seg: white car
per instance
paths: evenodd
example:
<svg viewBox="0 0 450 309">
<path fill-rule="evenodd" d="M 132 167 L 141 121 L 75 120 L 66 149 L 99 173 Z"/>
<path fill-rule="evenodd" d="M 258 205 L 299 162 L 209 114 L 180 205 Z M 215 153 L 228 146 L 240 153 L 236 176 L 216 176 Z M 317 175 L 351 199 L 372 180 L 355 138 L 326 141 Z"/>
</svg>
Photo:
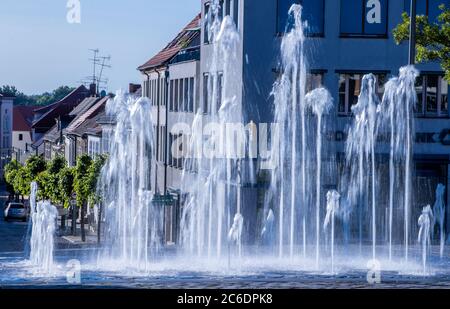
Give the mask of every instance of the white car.
<svg viewBox="0 0 450 309">
<path fill-rule="evenodd" d="M 9 221 L 11 219 L 16 219 L 21 220 L 26 223 L 28 217 L 28 213 L 27 209 L 24 205 L 23 203 L 14 202 L 10 202 L 5 209 L 4 214 L 4 219 L 5 221 Z"/>
</svg>

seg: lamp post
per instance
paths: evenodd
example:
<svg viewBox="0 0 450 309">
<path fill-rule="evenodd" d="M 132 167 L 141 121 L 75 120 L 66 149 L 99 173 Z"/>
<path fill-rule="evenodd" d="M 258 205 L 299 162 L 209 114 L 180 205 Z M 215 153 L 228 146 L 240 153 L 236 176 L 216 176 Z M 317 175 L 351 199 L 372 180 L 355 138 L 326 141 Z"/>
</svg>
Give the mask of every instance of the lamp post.
<svg viewBox="0 0 450 309">
<path fill-rule="evenodd" d="M 416 41 L 416 0 L 411 0 L 410 7 L 410 31 L 409 52 L 409 64 L 411 65 L 415 65 L 416 47 L 415 49 Z"/>
</svg>

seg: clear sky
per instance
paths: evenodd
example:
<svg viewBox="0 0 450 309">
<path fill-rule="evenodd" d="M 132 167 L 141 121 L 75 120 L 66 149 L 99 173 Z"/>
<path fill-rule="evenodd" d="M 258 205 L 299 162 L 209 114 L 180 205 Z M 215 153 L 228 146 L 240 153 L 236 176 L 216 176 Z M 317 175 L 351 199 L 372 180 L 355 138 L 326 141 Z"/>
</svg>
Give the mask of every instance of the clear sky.
<svg viewBox="0 0 450 309">
<path fill-rule="evenodd" d="M 108 91 L 114 92 L 118 89 L 127 87 L 129 82 L 140 82 L 140 76 L 136 68 L 145 62 L 167 44 L 200 10 L 200 0 L 79 0 L 81 7 L 81 24 L 67 22 L 68 0 L 0 0 L 0 86 L 5 84 L 14 85 L 21 91 L 27 94 L 35 94 L 53 90 L 61 85 L 77 86 L 81 80 L 92 74 L 92 66 L 88 59 L 92 56 L 90 49 L 98 48 L 103 56 L 111 55 L 111 69 L 106 69 L 105 75 L 109 80 Z"/>
</svg>

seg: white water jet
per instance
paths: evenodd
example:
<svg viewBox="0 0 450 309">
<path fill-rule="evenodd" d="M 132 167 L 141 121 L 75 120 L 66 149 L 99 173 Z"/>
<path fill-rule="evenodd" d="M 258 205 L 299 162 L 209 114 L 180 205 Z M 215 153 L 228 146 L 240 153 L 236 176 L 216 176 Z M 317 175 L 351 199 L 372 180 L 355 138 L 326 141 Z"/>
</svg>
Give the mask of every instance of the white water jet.
<svg viewBox="0 0 450 309">
<path fill-rule="evenodd" d="M 279 132 L 279 139 L 283 144 L 278 147 L 272 147 L 271 158 L 277 158 L 278 167 L 271 172 L 271 187 L 266 197 L 266 209 L 271 208 L 273 203 L 278 206 L 277 212 L 278 220 L 278 254 L 281 258 L 284 254 L 284 245 L 288 244 L 290 257 L 293 257 L 297 231 L 302 230 L 303 244 L 303 253 L 306 254 L 306 218 L 308 209 L 307 200 L 307 157 L 308 153 L 307 126 L 308 118 L 305 99 L 306 87 L 306 59 L 304 55 L 304 44 L 305 40 L 304 29 L 305 25 L 302 21 L 302 7 L 298 5 L 293 5 L 287 14 L 293 18 L 294 23 L 292 29 L 284 35 L 281 44 L 281 74 L 274 86 L 272 93 L 275 107 L 275 122 L 278 126 Z M 302 222 L 301 229 L 299 223 L 299 218 Z M 300 173 L 300 179 L 296 176 Z"/>
<path fill-rule="evenodd" d="M 431 243 L 431 225 L 434 220 L 433 212 L 429 204 L 423 208 L 422 213 L 418 220 L 418 224 L 420 227 L 418 235 L 418 241 L 422 246 L 422 261 L 424 275 L 426 272 L 426 266 L 428 253 Z"/>
<path fill-rule="evenodd" d="M 389 258 L 392 259 L 393 228 L 393 209 L 395 204 L 403 203 L 404 213 L 403 215 L 405 260 L 408 261 L 409 245 L 410 221 L 412 166 L 412 162 L 414 123 L 413 111 L 416 104 L 417 99 L 415 87 L 415 81 L 419 73 L 413 66 L 406 66 L 399 69 L 399 78 L 392 78 L 386 85 L 382 103 L 379 108 L 380 114 L 380 120 L 378 124 L 378 129 L 389 131 L 390 135 L 389 172 Z M 403 171 L 404 178 L 403 183 L 399 181 L 397 176 Z"/>
<path fill-rule="evenodd" d="M 56 222 L 58 214 L 57 209 L 48 201 L 44 201 L 36 203 L 37 186 L 36 182 L 31 183 L 30 205 L 32 228 L 30 243 L 30 263 L 37 268 L 38 273 L 50 274 L 54 267 L 54 236 L 56 229 Z"/>
<path fill-rule="evenodd" d="M 374 260 L 376 256 L 376 179 L 375 158 L 376 126 L 378 97 L 376 93 L 376 77 L 372 74 L 368 74 L 363 76 L 361 88 L 361 92 L 358 99 L 358 103 L 352 107 L 352 111 L 355 116 L 353 124 L 348 133 L 348 137 L 346 145 L 346 161 L 351 170 L 350 175 L 351 179 L 348 191 L 350 201 L 354 204 L 358 204 L 359 212 L 360 246 L 362 235 L 362 211 L 364 203 L 364 196 L 369 193 L 365 189 L 369 184 L 369 179 L 371 179 L 372 229 L 372 255 Z"/>
<path fill-rule="evenodd" d="M 331 221 L 331 273 L 334 274 L 334 251 L 335 245 L 334 247 L 335 235 L 335 217 L 339 210 L 340 203 L 339 202 L 340 198 L 340 194 L 335 190 L 327 192 L 327 203 L 326 214 L 323 225 L 325 232 L 328 227 Z"/>
<path fill-rule="evenodd" d="M 231 244 L 235 244 L 237 248 L 239 258 L 241 257 L 242 245 L 242 235 L 244 220 L 243 216 L 239 213 L 236 213 L 234 217 L 232 226 L 229 231 L 228 236 L 228 242 Z"/>
<path fill-rule="evenodd" d="M 232 213 L 241 213 L 241 166 L 245 160 L 241 151 L 245 148 L 246 138 L 243 132 L 230 130 L 230 124 L 243 124 L 242 110 L 239 98 L 236 65 L 239 50 L 240 35 L 233 20 L 229 15 L 222 18 L 219 0 L 215 0 L 211 2 L 209 25 L 212 59 L 210 65 L 210 80 L 206 87 L 208 91 L 207 106 L 208 110 L 198 112 L 193 122 L 191 133 L 187 138 L 187 150 L 181 183 L 181 191 L 188 196 L 184 204 L 181 217 L 181 236 L 182 246 L 186 251 L 210 258 L 214 256 L 219 259 L 223 257 L 223 252 L 227 245 L 227 233 L 232 224 Z M 206 137 L 204 131 L 208 131 Z"/>
<path fill-rule="evenodd" d="M 317 126 L 316 130 L 317 134 L 316 139 L 316 266 L 319 267 L 320 249 L 320 213 L 321 191 L 321 180 L 322 174 L 321 170 L 322 162 L 322 117 L 330 111 L 333 105 L 333 100 L 329 92 L 323 88 L 317 88 L 307 94 L 305 98 L 308 107 L 310 107 L 317 118 Z"/>
<path fill-rule="evenodd" d="M 146 98 L 137 98 L 118 91 L 114 99 L 109 100 L 106 107 L 107 115 L 115 120 L 116 124 L 114 133 L 110 140 L 110 153 L 107 161 L 101 172 L 99 187 L 103 202 L 106 208 L 105 213 L 106 224 L 105 229 L 105 244 L 106 254 L 103 258 L 108 258 L 119 263 L 121 267 L 131 267 L 141 269 L 147 269 L 151 253 L 157 253 L 162 243 L 162 206 L 152 204 L 152 197 L 155 192 L 151 180 L 154 158 L 153 124 L 151 114 L 151 102 Z"/>
<path fill-rule="evenodd" d="M 444 185 L 439 183 L 437 186 L 436 191 L 436 200 L 433 207 L 434 217 L 435 221 L 438 221 L 439 226 L 440 242 L 440 257 L 442 258 L 444 253 L 445 239 L 445 232 L 444 228 L 445 220 L 445 206 L 444 199 L 445 187 Z M 434 223 L 433 221 L 433 225 L 434 227 Z"/>
<path fill-rule="evenodd" d="M 266 219 L 265 219 L 263 227 L 261 233 L 261 238 L 265 244 L 272 245 L 273 235 L 273 228 L 275 220 L 275 216 L 273 210 L 269 209 Z"/>
</svg>

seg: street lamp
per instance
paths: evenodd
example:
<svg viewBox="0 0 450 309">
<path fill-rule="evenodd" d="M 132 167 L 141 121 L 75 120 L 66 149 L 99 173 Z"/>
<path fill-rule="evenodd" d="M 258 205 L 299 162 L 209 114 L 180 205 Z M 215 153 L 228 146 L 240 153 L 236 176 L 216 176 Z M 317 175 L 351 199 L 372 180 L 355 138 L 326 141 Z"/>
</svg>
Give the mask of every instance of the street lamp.
<svg viewBox="0 0 450 309">
<path fill-rule="evenodd" d="M 409 52 L 409 64 L 414 66 L 415 62 L 416 48 L 415 49 L 416 41 L 416 0 L 411 0 L 410 7 L 410 31 Z"/>
</svg>

